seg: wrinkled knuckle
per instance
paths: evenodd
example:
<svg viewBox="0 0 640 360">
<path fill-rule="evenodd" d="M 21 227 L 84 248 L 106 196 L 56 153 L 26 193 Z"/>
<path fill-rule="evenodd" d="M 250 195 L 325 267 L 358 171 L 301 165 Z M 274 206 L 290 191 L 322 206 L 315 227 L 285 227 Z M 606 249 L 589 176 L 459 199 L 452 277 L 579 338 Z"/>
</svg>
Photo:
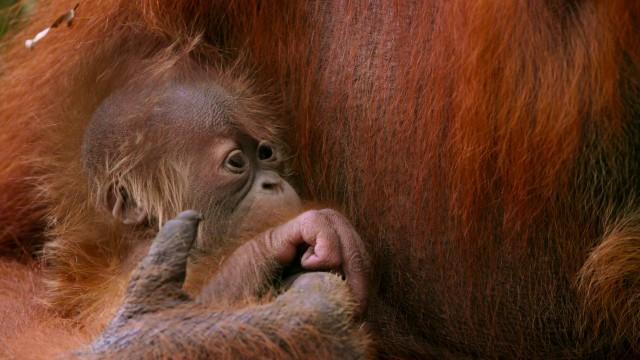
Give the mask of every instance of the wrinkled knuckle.
<svg viewBox="0 0 640 360">
<path fill-rule="evenodd" d="M 332 222 L 336 226 L 342 227 L 355 233 L 355 229 L 351 222 L 347 218 L 347 217 L 340 212 L 336 210 L 332 209 L 323 209 L 323 214 L 329 218 Z"/>
<path fill-rule="evenodd" d="M 273 249 L 278 245 L 275 235 L 274 237 L 274 233 L 273 229 L 267 229 L 263 234 L 261 238 L 262 241 L 268 249 L 269 248 Z M 258 250 L 259 248 L 259 242 L 257 241 L 252 241 L 247 245 L 250 249 L 254 250 Z"/>
<path fill-rule="evenodd" d="M 302 226 L 308 227 L 315 226 L 322 226 L 326 221 L 326 217 L 321 211 L 317 210 L 309 210 L 300 215 L 299 220 Z"/>
<path fill-rule="evenodd" d="M 318 211 L 326 215 L 330 215 L 339 214 L 337 211 L 331 208 L 324 208 L 320 210 L 318 210 Z"/>
<path fill-rule="evenodd" d="M 368 272 L 369 268 L 369 263 L 364 255 L 359 252 L 352 252 L 348 257 L 346 265 L 351 272 L 356 273 L 364 273 Z"/>
<path fill-rule="evenodd" d="M 325 208 L 319 211 L 325 216 L 332 219 L 344 219 L 344 216 L 338 211 L 334 209 L 329 208 Z"/>
</svg>

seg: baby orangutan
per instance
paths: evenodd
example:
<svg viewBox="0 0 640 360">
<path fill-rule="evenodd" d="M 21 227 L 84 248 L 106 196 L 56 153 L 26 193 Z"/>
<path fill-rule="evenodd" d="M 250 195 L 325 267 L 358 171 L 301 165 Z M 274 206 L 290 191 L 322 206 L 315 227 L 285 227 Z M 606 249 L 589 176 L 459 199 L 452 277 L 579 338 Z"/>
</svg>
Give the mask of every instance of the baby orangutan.
<svg viewBox="0 0 640 360">
<path fill-rule="evenodd" d="M 75 354 L 84 357 L 144 358 L 149 357 L 170 358 L 260 356 L 296 356 L 309 341 L 297 338 L 308 334 L 299 325 L 309 322 L 326 329 L 316 335 L 320 338 L 344 332 L 363 332 L 351 320 L 365 311 L 370 265 L 363 243 L 349 222 L 336 211 L 327 209 L 302 212 L 300 198 L 287 180 L 285 148 L 279 139 L 279 127 L 271 114 L 243 81 L 225 74 L 183 69 L 166 78 L 134 83 L 115 92 L 103 101 L 92 117 L 83 140 L 82 156 L 97 204 L 126 230 L 128 242 L 135 242 L 126 262 L 137 265 L 113 319 L 91 347 Z M 290 273 L 293 268 L 309 271 L 337 271 L 346 278 L 350 294 L 338 276 L 328 273 L 309 273 L 289 278 L 289 290 L 275 298 L 283 273 Z M 365 353 L 366 344 L 345 342 L 340 349 L 317 349 L 318 354 L 360 357 Z M 148 241 L 150 228 L 163 226 L 150 246 Z M 230 336 L 243 338 L 230 345 L 225 338 Z"/>
</svg>

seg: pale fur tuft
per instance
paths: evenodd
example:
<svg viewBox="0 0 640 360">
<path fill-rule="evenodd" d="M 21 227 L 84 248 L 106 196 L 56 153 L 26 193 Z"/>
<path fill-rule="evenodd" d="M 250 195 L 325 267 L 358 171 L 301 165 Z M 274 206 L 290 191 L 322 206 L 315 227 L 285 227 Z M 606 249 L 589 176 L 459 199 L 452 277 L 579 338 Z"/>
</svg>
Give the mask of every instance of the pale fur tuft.
<svg viewBox="0 0 640 360">
<path fill-rule="evenodd" d="M 592 250 L 578 275 L 577 282 L 578 292 L 583 302 L 583 314 L 582 319 L 583 327 L 588 335 L 600 340 L 611 341 L 618 344 L 628 344 L 636 351 L 640 351 L 640 340 L 636 336 L 640 330 L 640 214 L 634 213 L 613 223 L 607 231 L 603 241 Z"/>
</svg>

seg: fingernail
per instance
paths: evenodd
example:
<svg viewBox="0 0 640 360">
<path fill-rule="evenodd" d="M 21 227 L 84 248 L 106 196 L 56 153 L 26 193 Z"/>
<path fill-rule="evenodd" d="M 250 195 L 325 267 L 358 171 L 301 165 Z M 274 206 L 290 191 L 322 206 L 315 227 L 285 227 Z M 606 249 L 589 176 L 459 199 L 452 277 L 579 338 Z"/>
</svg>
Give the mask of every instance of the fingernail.
<svg viewBox="0 0 640 360">
<path fill-rule="evenodd" d="M 181 212 L 177 217 L 177 219 L 183 220 L 194 221 L 201 221 L 203 218 L 201 213 L 197 211 L 193 210 L 188 210 Z"/>
</svg>

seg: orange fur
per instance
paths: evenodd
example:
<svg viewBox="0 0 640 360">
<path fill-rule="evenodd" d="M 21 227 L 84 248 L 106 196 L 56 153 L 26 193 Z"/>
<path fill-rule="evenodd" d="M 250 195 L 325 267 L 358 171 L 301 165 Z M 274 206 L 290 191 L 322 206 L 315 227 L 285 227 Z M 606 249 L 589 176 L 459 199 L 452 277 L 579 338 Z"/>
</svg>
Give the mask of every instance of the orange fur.
<svg viewBox="0 0 640 360">
<path fill-rule="evenodd" d="M 65 188 L 83 189 L 83 179 L 77 179 L 76 142 L 89 114 L 133 59 L 141 64 L 177 44 L 186 44 L 198 36 L 221 52 L 193 55 L 216 63 L 242 49 L 261 81 L 271 81 L 285 99 L 291 127 L 289 141 L 297 155 L 295 164 L 308 196 L 342 205 L 369 245 L 377 265 L 382 290 L 371 300 L 370 321 L 381 350 L 395 356 L 437 355 L 491 357 L 574 357 L 624 353 L 639 346 L 636 318 L 624 315 L 640 311 L 633 300 L 619 302 L 614 299 L 638 297 L 637 289 L 619 282 L 637 270 L 633 258 L 640 252 L 635 227 L 608 229 L 607 213 L 618 219 L 638 204 L 638 142 L 640 37 L 637 33 L 640 5 L 630 1 L 467 1 L 355 3 L 260 2 L 126 1 L 83 1 L 74 28 L 55 31 L 31 53 L 16 44 L 5 55 L 0 131 L 0 243 L 28 236 L 51 203 L 64 212 L 48 214 L 49 223 L 83 207 Z M 14 41 L 18 44 L 74 5 L 72 0 L 41 7 L 38 16 Z M 578 325 L 580 318 L 601 331 L 597 342 Z"/>
<path fill-rule="evenodd" d="M 0 262 L 0 306 L 0 358 L 7 359 L 50 359 L 61 352 L 76 348 L 86 343 L 90 338 L 89 333 L 81 328 L 79 324 L 73 321 L 64 319 L 55 315 L 39 300 L 45 290 L 39 268 L 11 262 Z"/>
<path fill-rule="evenodd" d="M 640 224 L 637 212 L 613 222 L 608 228 L 607 234 L 602 242 L 593 249 L 579 273 L 578 282 L 578 289 L 584 302 L 584 316 L 585 332 L 589 335 L 594 337 L 595 341 L 619 343 L 630 347 L 634 351 L 640 351 L 637 336 L 640 325 L 640 315 L 637 311 L 640 307 Z"/>
</svg>

